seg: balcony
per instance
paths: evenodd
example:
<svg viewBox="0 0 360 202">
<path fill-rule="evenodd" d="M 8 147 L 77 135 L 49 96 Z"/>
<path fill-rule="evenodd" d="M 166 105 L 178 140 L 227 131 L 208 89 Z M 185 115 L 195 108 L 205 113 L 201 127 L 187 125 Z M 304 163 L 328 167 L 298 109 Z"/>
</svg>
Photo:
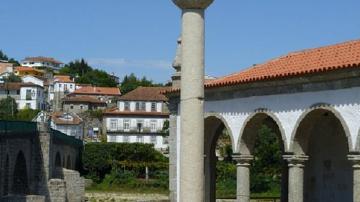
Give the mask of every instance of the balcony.
<svg viewBox="0 0 360 202">
<path fill-rule="evenodd" d="M 114 133 L 131 134 L 155 134 L 164 135 L 167 133 L 161 129 L 163 128 L 156 128 L 155 130 L 149 127 L 130 127 L 129 129 L 125 129 L 122 127 L 119 127 L 115 128 L 107 128 L 107 133 Z"/>
</svg>

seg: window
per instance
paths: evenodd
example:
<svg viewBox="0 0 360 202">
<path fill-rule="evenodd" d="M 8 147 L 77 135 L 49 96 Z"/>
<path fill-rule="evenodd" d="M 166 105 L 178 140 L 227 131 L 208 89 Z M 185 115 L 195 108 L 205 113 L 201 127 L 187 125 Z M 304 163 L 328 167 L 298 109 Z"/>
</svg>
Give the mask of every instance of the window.
<svg viewBox="0 0 360 202">
<path fill-rule="evenodd" d="M 31 100 L 31 91 L 32 90 L 28 89 L 26 91 L 26 100 Z"/>
<path fill-rule="evenodd" d="M 62 86 L 62 84 L 59 84 L 59 88 L 63 87 Z"/>
<path fill-rule="evenodd" d="M 130 120 L 124 120 L 123 126 L 124 130 L 129 130 L 130 128 Z"/>
<path fill-rule="evenodd" d="M 127 111 L 131 110 L 130 109 L 130 103 L 129 102 L 125 102 L 124 105 L 124 109 Z"/>
<path fill-rule="evenodd" d="M 17 90 L 16 94 L 17 93 L 18 96 L 20 94 L 20 90 Z"/>
<path fill-rule="evenodd" d="M 82 110 L 83 109 L 83 105 L 80 105 L 80 109 Z"/>
<path fill-rule="evenodd" d="M 110 129 L 115 130 L 117 129 L 117 120 L 115 119 L 111 119 L 110 122 Z"/>
<path fill-rule="evenodd" d="M 70 105 L 70 109 L 73 109 L 75 107 L 72 105 Z"/>
<path fill-rule="evenodd" d="M 144 120 L 137 120 L 137 126 L 138 132 L 141 132 L 144 124 Z"/>
<path fill-rule="evenodd" d="M 151 120 L 150 124 L 150 128 L 152 132 L 155 132 L 156 130 L 157 121 L 155 120 Z"/>
<path fill-rule="evenodd" d="M 128 136 L 124 136 L 123 139 L 124 144 L 125 143 L 129 143 L 130 141 L 130 137 Z"/>
<path fill-rule="evenodd" d="M 144 138 L 141 136 L 137 136 L 137 142 L 139 143 L 143 143 L 144 142 Z"/>
<path fill-rule="evenodd" d="M 140 109 L 140 103 L 138 102 L 136 102 L 136 111 L 139 111 Z"/>
<path fill-rule="evenodd" d="M 157 137 L 155 136 L 151 136 L 150 139 L 151 144 L 154 144 L 155 145 L 157 141 Z"/>
<path fill-rule="evenodd" d="M 26 108 L 29 109 L 31 108 L 31 104 L 30 103 L 26 103 Z"/>
<path fill-rule="evenodd" d="M 154 112 L 156 111 L 156 103 L 154 102 L 152 103 L 151 104 L 151 111 Z"/>
<path fill-rule="evenodd" d="M 146 110 L 146 103 L 145 102 L 141 102 L 141 110 L 144 111 Z"/>
</svg>

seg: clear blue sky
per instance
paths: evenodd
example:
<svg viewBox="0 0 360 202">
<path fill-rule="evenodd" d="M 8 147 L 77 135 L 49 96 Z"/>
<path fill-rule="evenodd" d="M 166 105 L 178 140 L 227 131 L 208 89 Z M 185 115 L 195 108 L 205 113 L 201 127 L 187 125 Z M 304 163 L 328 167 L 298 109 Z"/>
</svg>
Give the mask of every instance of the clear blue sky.
<svg viewBox="0 0 360 202">
<path fill-rule="evenodd" d="M 9 56 L 20 60 L 27 56 L 51 56 L 65 62 L 84 57 L 93 66 L 110 72 L 114 72 L 121 77 L 132 72 L 140 76 L 144 75 L 158 82 L 163 82 L 169 79 L 172 72 L 171 63 L 175 54 L 176 40 L 180 32 L 180 11 L 169 0 L 32 0 L 1 0 L 0 9 L 0 48 Z M 299 1 L 279 0 L 215 0 L 214 4 L 207 10 L 206 19 L 206 74 L 213 76 L 220 76 L 235 72 L 257 63 L 261 63 L 288 52 L 331 44 L 360 38 L 360 0 L 303 0 Z"/>
</svg>

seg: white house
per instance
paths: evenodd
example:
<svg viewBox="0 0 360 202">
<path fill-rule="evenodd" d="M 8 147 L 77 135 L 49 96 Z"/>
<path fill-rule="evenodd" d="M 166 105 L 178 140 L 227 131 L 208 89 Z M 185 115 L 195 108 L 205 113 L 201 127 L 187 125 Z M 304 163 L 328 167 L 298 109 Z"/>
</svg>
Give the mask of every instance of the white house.
<svg viewBox="0 0 360 202">
<path fill-rule="evenodd" d="M 83 139 L 84 130 L 82 129 L 84 128 L 83 121 L 78 115 L 74 113 L 62 112 L 55 112 L 51 114 L 51 121 L 50 123 L 52 128 L 66 134 L 70 136 L 73 136 L 78 139 Z"/>
<path fill-rule="evenodd" d="M 39 56 L 40 57 L 28 57 L 21 61 L 21 66 L 36 67 L 46 67 L 50 68 L 54 70 L 59 70 L 62 66 L 63 68 L 63 63 L 54 59 L 54 58 L 47 57 L 43 57 Z"/>
<path fill-rule="evenodd" d="M 156 149 L 165 151 L 168 146 L 166 134 L 164 130 L 164 124 L 168 121 L 169 114 L 166 106 L 167 98 L 163 95 L 160 92 L 169 88 L 159 87 L 140 87 L 119 98 L 118 107 L 114 109 L 109 110 L 104 113 L 104 125 L 108 142 L 149 143 L 153 144 Z"/>
<path fill-rule="evenodd" d="M 0 61 L 0 82 L 3 82 L 4 78 L 10 76 L 10 74 L 14 72 L 13 64 L 6 61 Z"/>
<path fill-rule="evenodd" d="M 27 83 L 31 83 L 44 87 L 44 80 L 41 79 L 31 75 L 27 75 L 25 76 L 24 76 L 20 79 L 22 79 L 22 82 Z"/>
<path fill-rule="evenodd" d="M 64 75 L 55 75 L 54 78 L 53 82 L 50 83 L 48 93 L 48 99 L 51 104 L 52 102 L 52 106 L 56 111 L 61 110 L 62 105 L 62 101 L 61 101 L 65 96 L 66 95 L 75 91 L 76 87 L 76 85 L 74 81 L 70 76 Z"/>
<path fill-rule="evenodd" d="M 37 109 L 41 110 L 45 109 L 46 104 L 45 100 L 44 89 L 42 86 L 34 84 L 35 83 L 21 83 L 20 86 L 20 95 L 19 99 L 15 100 L 18 105 L 18 109 L 26 109 L 24 108 Z"/>
</svg>

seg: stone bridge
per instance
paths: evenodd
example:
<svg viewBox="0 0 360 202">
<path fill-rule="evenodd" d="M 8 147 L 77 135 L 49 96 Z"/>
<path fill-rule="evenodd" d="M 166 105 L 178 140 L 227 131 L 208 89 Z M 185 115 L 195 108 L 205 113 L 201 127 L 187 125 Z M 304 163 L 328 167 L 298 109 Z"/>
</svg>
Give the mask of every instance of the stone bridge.
<svg viewBox="0 0 360 202">
<path fill-rule="evenodd" d="M 84 194 L 84 179 L 80 177 L 79 173 L 81 152 L 83 147 L 83 142 L 58 131 L 50 129 L 47 123 L 22 122 L 16 121 L 0 121 L 0 197 L 1 201 L 34 201 L 38 202 L 51 201 L 61 202 L 59 201 L 75 202 L 82 201 Z"/>
</svg>

